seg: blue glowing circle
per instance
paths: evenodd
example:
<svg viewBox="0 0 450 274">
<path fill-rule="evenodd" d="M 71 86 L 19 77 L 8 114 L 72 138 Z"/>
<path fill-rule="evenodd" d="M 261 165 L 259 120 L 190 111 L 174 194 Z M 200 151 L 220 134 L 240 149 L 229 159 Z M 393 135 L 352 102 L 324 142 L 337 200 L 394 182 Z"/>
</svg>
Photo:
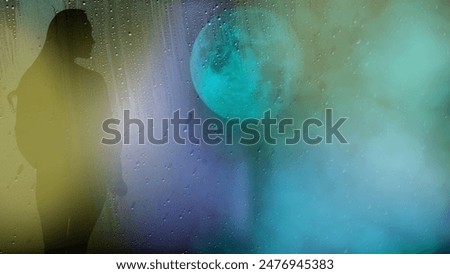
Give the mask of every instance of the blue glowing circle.
<svg viewBox="0 0 450 274">
<path fill-rule="evenodd" d="M 301 55 L 300 44 L 292 27 L 281 17 L 264 9 L 250 8 L 241 8 L 224 12 L 210 20 L 199 33 L 194 43 L 190 63 L 191 75 L 194 86 L 200 97 L 207 106 L 218 115 L 224 118 L 260 118 L 266 110 L 271 110 L 275 116 L 289 104 L 299 85 L 301 74 Z"/>
</svg>

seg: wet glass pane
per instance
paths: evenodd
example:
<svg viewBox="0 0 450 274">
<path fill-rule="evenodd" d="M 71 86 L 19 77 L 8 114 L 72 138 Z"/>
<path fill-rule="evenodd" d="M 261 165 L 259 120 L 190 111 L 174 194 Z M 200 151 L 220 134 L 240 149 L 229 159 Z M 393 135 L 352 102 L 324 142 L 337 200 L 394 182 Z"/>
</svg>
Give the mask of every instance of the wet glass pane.
<svg viewBox="0 0 450 274">
<path fill-rule="evenodd" d="M 1 0 L 0 9 L 0 253 L 404 253 L 448 253 L 450 249 L 450 3 L 442 0 L 420 1 L 215 1 L 125 1 Z"/>
</svg>

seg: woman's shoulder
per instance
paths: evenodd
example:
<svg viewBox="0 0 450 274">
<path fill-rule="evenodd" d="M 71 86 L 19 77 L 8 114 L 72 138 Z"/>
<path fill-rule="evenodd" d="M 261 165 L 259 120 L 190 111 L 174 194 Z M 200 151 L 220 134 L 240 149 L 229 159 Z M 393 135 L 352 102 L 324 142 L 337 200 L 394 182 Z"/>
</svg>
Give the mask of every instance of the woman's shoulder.
<svg viewBox="0 0 450 274">
<path fill-rule="evenodd" d="M 95 71 L 84 67 L 79 65 L 76 65 L 77 73 L 78 74 L 86 78 L 99 81 L 104 81 L 104 80 L 103 76 L 99 73 Z"/>
<path fill-rule="evenodd" d="M 80 81 L 84 82 L 84 84 L 99 86 L 106 86 L 105 81 L 103 75 L 93 70 L 77 65 L 76 72 L 76 73 L 80 79 Z"/>
</svg>

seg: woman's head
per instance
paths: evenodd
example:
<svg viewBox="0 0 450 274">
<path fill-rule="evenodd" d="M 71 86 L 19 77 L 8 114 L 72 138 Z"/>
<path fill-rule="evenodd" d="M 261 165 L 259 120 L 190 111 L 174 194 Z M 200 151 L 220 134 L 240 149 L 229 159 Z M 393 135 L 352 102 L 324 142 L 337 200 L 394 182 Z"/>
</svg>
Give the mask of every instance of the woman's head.
<svg viewBox="0 0 450 274">
<path fill-rule="evenodd" d="M 46 41 L 46 46 L 51 46 L 52 50 L 57 50 L 59 55 L 61 54 L 68 58 L 89 58 L 91 53 L 94 42 L 92 35 L 92 28 L 85 11 L 77 9 L 69 9 L 60 12 L 54 17 L 49 26 Z"/>
</svg>

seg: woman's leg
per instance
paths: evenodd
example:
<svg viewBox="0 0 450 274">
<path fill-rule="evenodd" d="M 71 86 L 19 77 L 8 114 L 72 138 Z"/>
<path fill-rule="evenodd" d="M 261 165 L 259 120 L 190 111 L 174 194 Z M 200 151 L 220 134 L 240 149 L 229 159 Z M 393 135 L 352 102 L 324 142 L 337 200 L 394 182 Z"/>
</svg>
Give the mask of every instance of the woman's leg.
<svg viewBox="0 0 450 274">
<path fill-rule="evenodd" d="M 105 200 L 105 193 L 101 191 L 93 191 L 92 188 L 88 188 L 80 191 L 72 205 L 69 218 L 70 218 L 69 223 L 68 236 L 69 244 L 68 253 L 77 253 L 75 254 L 87 253 L 88 244 L 92 232 L 102 211 Z"/>
<path fill-rule="evenodd" d="M 37 175 L 36 200 L 41 223 L 45 248 L 45 253 L 65 253 L 67 245 L 67 233 L 69 216 L 67 195 L 64 186 L 64 176 L 61 176 L 61 172 L 50 170 L 38 170 Z"/>
</svg>

